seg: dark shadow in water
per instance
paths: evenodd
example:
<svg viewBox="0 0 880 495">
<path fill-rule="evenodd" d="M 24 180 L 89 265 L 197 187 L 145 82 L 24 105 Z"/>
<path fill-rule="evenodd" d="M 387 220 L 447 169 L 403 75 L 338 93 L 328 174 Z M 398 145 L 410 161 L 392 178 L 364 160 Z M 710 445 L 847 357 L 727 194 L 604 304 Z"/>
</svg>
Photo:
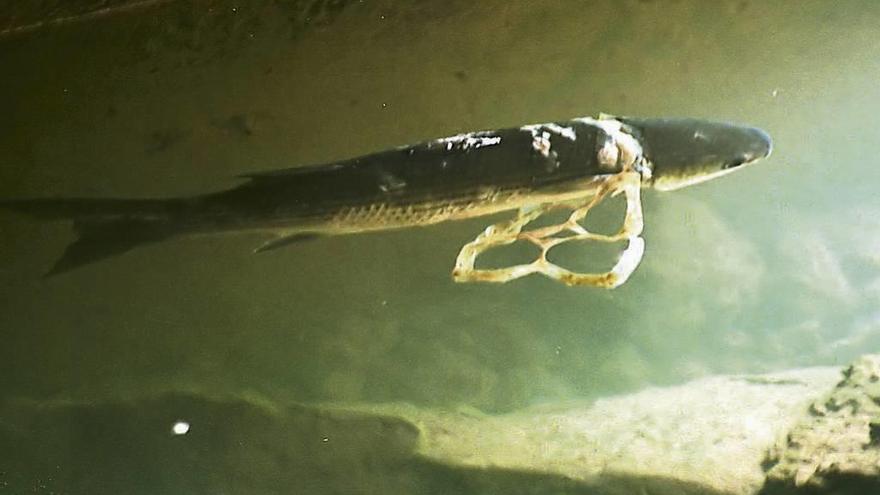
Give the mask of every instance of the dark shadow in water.
<svg viewBox="0 0 880 495">
<path fill-rule="evenodd" d="M 423 493 L 490 494 L 521 495 L 623 495 L 642 494 L 711 495 L 731 495 L 698 484 L 661 477 L 653 477 L 607 476 L 603 477 L 599 486 L 568 478 L 563 475 L 495 468 L 481 469 L 454 467 L 425 462 L 416 467 L 416 471 L 425 484 Z"/>
<path fill-rule="evenodd" d="M 823 486 L 805 486 L 797 487 L 792 483 L 785 483 L 777 481 L 767 482 L 758 495 L 864 495 L 880 493 L 880 481 L 875 477 L 851 474 L 840 474 L 835 476 L 825 475 Z"/>
</svg>

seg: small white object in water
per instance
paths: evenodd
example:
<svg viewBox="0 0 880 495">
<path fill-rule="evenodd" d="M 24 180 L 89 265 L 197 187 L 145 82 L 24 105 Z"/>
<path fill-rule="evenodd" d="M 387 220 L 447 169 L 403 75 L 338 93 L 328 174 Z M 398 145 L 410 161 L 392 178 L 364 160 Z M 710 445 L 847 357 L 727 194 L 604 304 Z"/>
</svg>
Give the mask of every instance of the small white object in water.
<svg viewBox="0 0 880 495">
<path fill-rule="evenodd" d="M 172 427 L 172 433 L 175 435 L 183 435 L 187 434 L 190 428 L 190 423 L 181 420 L 174 423 Z"/>
</svg>

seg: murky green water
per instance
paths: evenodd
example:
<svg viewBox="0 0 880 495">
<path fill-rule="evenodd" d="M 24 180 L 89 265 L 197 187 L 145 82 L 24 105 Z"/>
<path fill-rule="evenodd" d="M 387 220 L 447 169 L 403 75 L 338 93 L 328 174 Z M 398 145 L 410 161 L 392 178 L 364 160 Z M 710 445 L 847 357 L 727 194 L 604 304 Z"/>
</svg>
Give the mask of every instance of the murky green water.
<svg viewBox="0 0 880 495">
<path fill-rule="evenodd" d="M 880 345 L 880 214 L 877 111 L 880 100 L 880 4 L 870 1 L 744 1 L 466 2 L 321 1 L 189 2 L 180 0 L 0 36 L 0 196 L 172 196 L 228 188 L 238 173 L 328 161 L 458 132 L 591 115 L 690 116 L 750 123 L 768 131 L 776 141 L 773 157 L 748 170 L 682 191 L 645 194 L 647 254 L 628 284 L 614 291 L 570 289 L 536 276 L 502 286 L 455 285 L 448 275 L 459 248 L 489 223 L 484 219 L 406 231 L 323 239 L 256 256 L 249 251 L 262 241 L 258 236 L 199 238 L 158 244 L 52 279 L 40 278 L 72 237 L 66 223 L 39 223 L 3 212 L 0 221 L 0 400 L 118 402 L 177 392 L 209 397 L 244 395 L 269 404 L 324 402 L 397 402 L 498 413 L 546 403 L 591 399 L 721 373 L 753 373 L 816 365 L 842 365 Z M 128 489 L 138 493 L 202 493 L 183 479 L 156 487 L 134 479 Z M 320 488 L 297 486 L 295 478 L 277 488 L 319 493 Z M 50 485 L 47 489 L 80 494 L 78 487 Z M 32 22 L 22 14 L 0 26 Z M 254 483 L 254 493 L 277 489 Z"/>
</svg>

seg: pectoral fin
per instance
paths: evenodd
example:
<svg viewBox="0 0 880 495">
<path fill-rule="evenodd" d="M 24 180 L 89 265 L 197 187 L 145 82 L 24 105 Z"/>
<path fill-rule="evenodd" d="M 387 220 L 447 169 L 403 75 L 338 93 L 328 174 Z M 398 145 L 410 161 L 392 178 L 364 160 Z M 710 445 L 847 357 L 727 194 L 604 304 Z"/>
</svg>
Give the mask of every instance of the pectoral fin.
<svg viewBox="0 0 880 495">
<path fill-rule="evenodd" d="M 316 233 L 295 233 L 274 238 L 267 241 L 258 247 L 254 249 L 253 253 L 257 253 L 274 250 L 294 243 L 316 239 L 322 236 Z"/>
</svg>

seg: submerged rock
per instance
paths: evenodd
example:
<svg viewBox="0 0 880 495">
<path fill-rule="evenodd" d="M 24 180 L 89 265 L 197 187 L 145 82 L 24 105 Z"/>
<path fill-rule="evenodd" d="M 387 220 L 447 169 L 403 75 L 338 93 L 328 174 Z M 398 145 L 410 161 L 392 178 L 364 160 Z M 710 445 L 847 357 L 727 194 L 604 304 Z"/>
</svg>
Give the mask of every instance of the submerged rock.
<svg viewBox="0 0 880 495">
<path fill-rule="evenodd" d="M 764 494 L 815 493 L 851 494 L 855 495 L 880 493 L 880 355 L 869 355 L 863 357 L 844 370 L 843 378 L 831 392 L 813 402 L 809 408 L 809 412 L 769 454 L 764 466 L 769 469 Z"/>
<path fill-rule="evenodd" d="M 769 447 L 795 424 L 808 406 L 831 387 L 840 376 L 837 368 L 811 368 L 769 375 L 708 377 L 675 387 L 653 388 L 625 396 L 605 398 L 592 403 L 548 405 L 494 417 L 472 411 L 441 411 L 394 404 L 362 405 L 281 406 L 247 398 L 215 398 L 175 394 L 129 402 L 95 404 L 59 402 L 6 401 L 0 405 L 0 486 L 13 493 L 36 488 L 54 493 L 306 493 L 313 494 L 364 493 L 542 494 L 547 493 L 622 494 L 751 494 L 759 490 L 765 478 L 761 463 Z M 844 397 L 843 402 L 822 402 L 825 411 L 850 404 Z M 866 432 L 860 440 L 871 441 L 869 424 Z"/>
<path fill-rule="evenodd" d="M 752 494 L 760 488 L 764 479 L 761 463 L 768 448 L 795 423 L 811 400 L 830 388 L 839 376 L 839 368 L 809 368 L 770 375 L 709 377 L 675 387 L 653 388 L 625 396 L 606 398 L 582 407 L 544 407 L 501 416 L 438 415 L 433 412 L 414 410 L 397 413 L 419 425 L 422 436 L 419 445 L 420 455 L 445 464 L 483 470 L 505 470 L 554 474 L 580 483 L 596 494 L 638 493 L 657 494 Z"/>
</svg>

